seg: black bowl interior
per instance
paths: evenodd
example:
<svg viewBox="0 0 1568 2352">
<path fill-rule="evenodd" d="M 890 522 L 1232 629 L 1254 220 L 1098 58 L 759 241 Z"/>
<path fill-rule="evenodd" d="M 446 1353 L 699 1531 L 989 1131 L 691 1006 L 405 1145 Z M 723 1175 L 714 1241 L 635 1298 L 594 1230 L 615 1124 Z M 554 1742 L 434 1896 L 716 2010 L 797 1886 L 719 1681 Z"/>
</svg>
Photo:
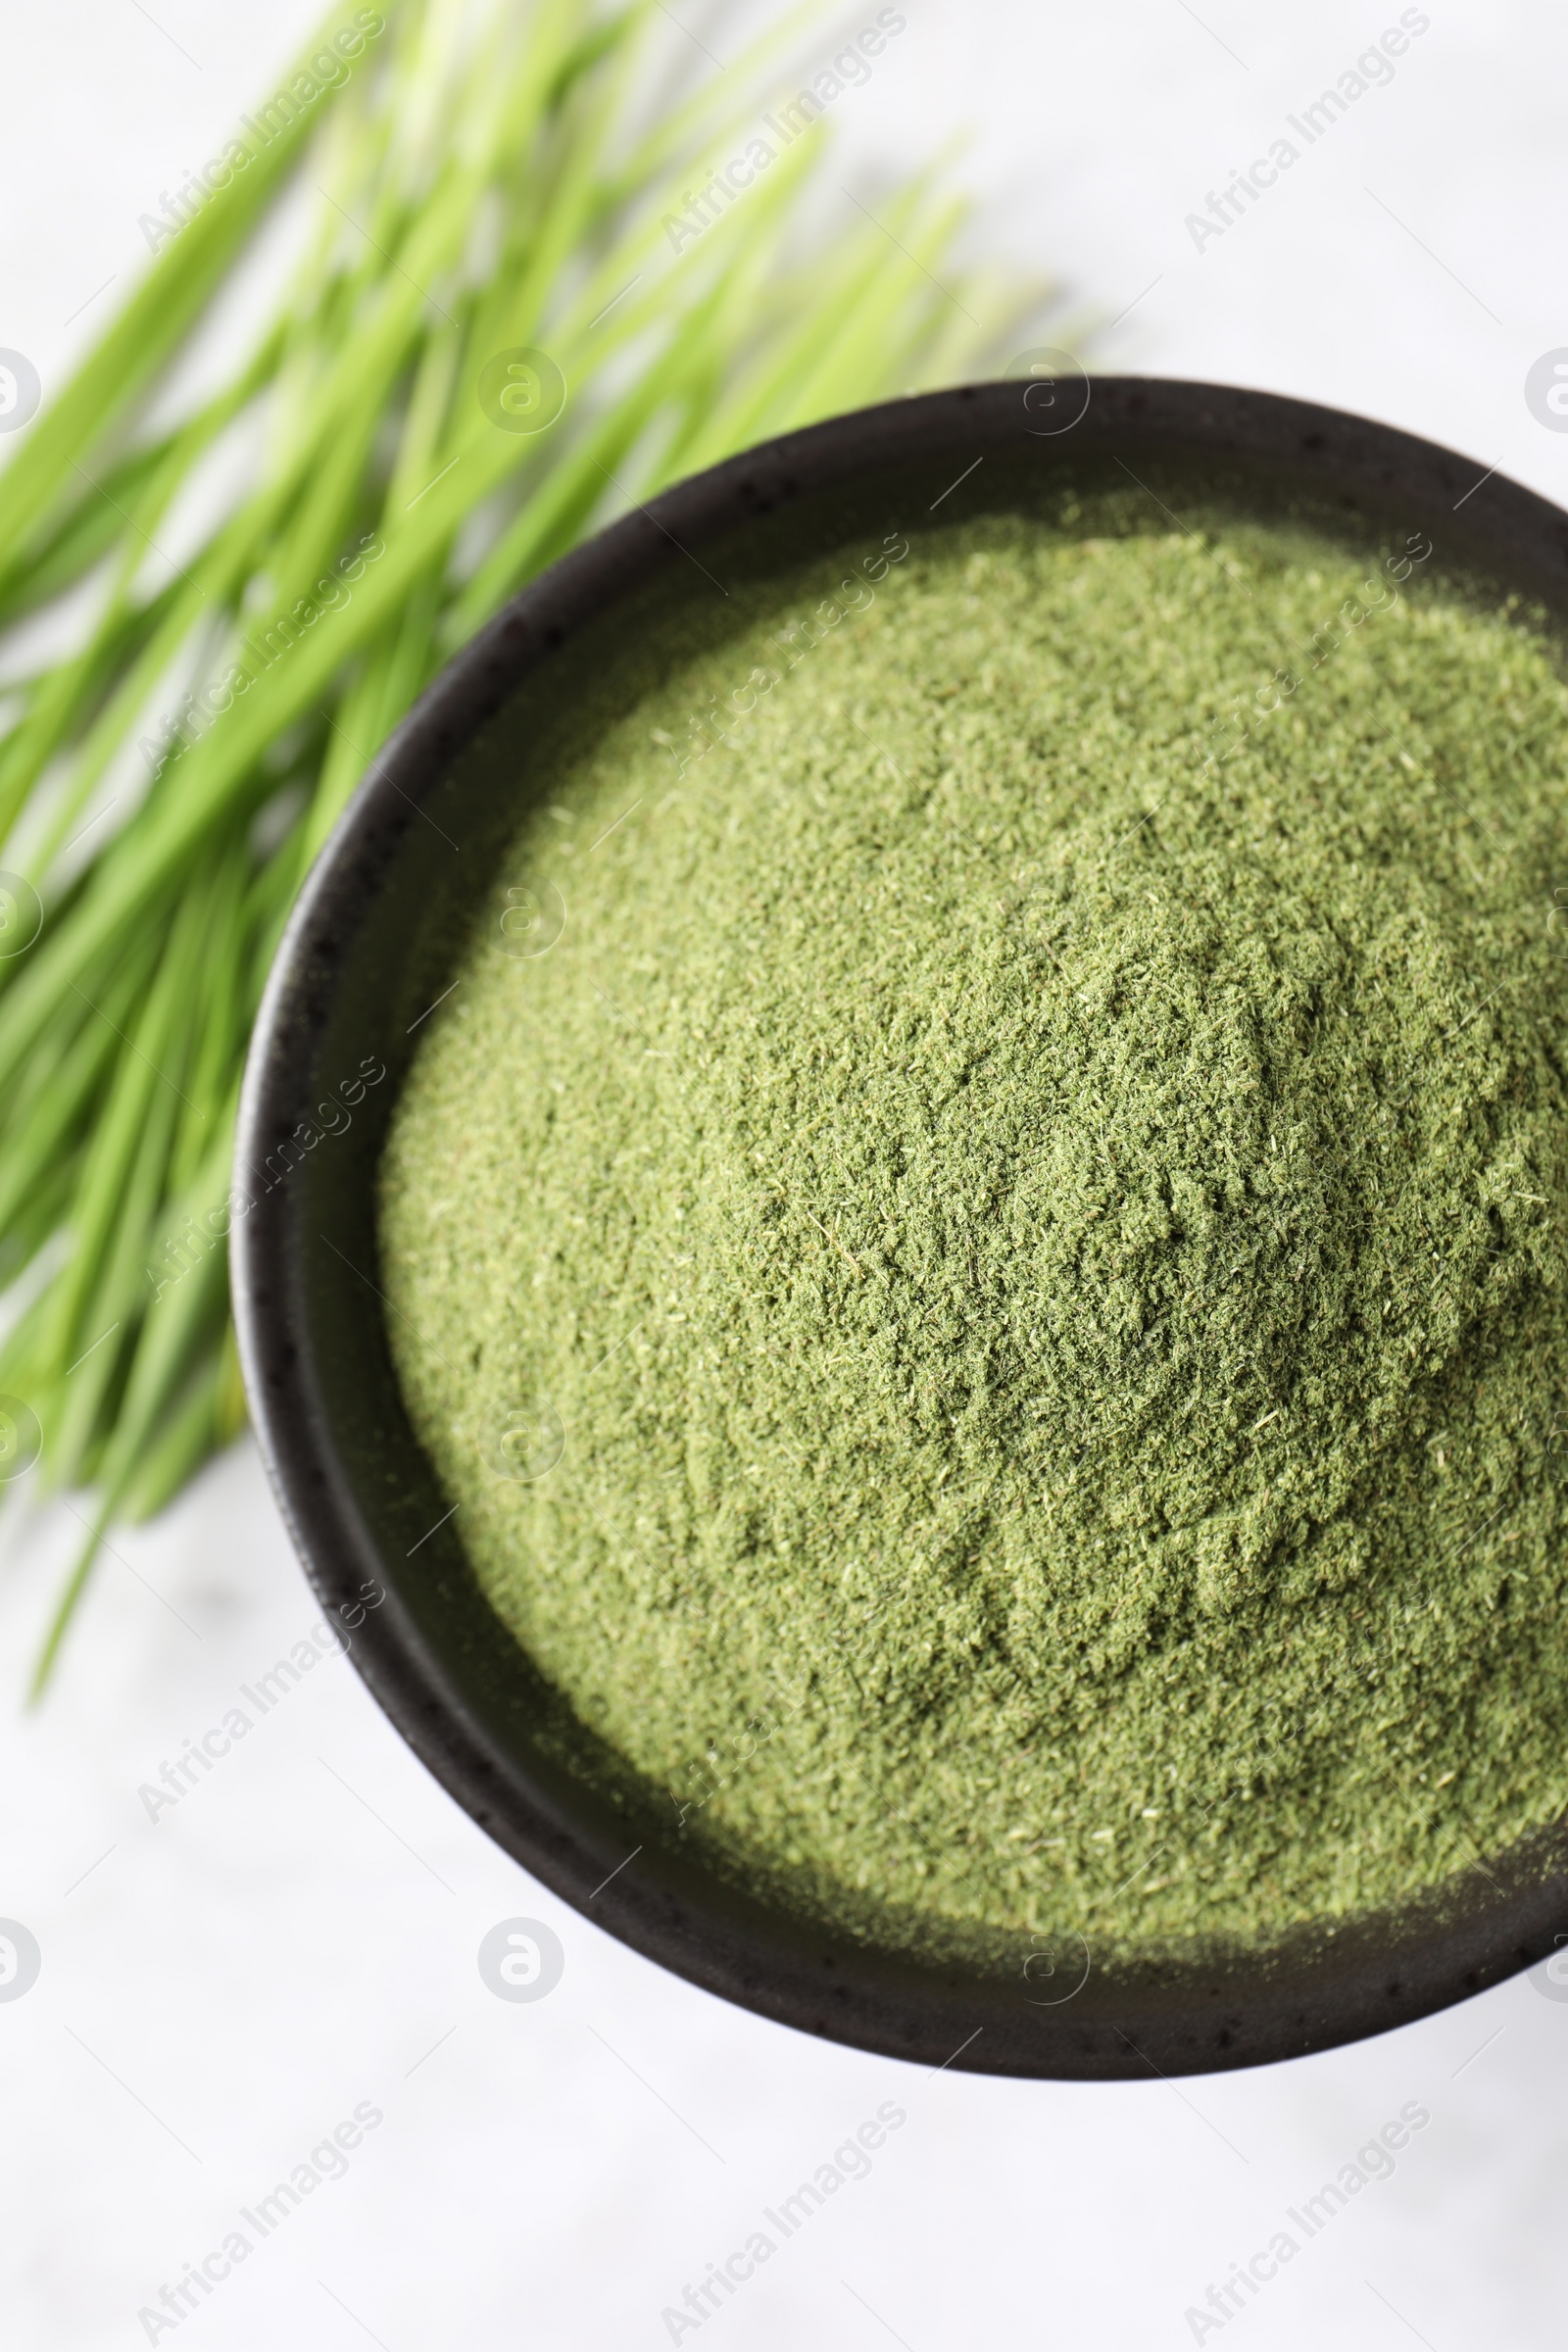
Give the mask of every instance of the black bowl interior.
<svg viewBox="0 0 1568 2352">
<path fill-rule="evenodd" d="M 359 1670 L 418 1754 L 477 1822 L 560 1895 L 630 1944 L 711 1990 L 794 2026 L 902 2057 L 999 2073 L 1111 2079 L 1247 2065 L 1321 2048 L 1438 2009 L 1544 1956 L 1568 1919 L 1568 1838 L 1554 1830 L 1400 1913 L 1285 1936 L 1271 1950 L 1132 1965 L 1102 1958 L 1064 1921 L 1051 1938 L 1005 1937 L 922 1960 L 896 1927 L 870 1941 L 731 1884 L 685 1842 L 670 1806 L 586 1731 L 507 1634 L 478 1588 L 404 1409 L 384 1333 L 373 1185 L 390 1112 L 427 1010 L 451 984 L 473 912 L 528 804 L 596 725 L 633 703 L 649 646 L 719 645 L 727 625 L 723 590 L 821 562 L 826 594 L 832 558 L 990 511 L 1025 512 L 1073 488 L 1131 483 L 1177 524 L 1199 498 L 1317 524 L 1371 549 L 1427 537 L 1443 569 L 1525 593 L 1561 621 L 1568 612 L 1568 515 L 1472 463 L 1376 424 L 1254 392 L 1104 377 L 1049 411 L 1019 383 L 983 385 L 861 412 L 775 442 L 680 485 L 554 566 L 451 664 L 381 755 L 314 872 L 275 962 L 248 1069 L 236 1172 L 233 1275 L 248 1391 L 271 1479 L 321 1602 L 350 1626 Z"/>
</svg>

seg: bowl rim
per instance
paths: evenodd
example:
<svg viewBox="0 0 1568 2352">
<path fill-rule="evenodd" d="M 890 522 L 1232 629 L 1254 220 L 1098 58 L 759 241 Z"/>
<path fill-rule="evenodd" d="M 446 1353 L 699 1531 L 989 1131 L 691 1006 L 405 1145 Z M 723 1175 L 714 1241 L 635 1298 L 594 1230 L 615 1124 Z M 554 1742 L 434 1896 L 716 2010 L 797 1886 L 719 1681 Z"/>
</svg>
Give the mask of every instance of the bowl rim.
<svg viewBox="0 0 1568 2352">
<path fill-rule="evenodd" d="M 854 2046 L 965 2072 L 1098 2080 L 1144 2079 L 1275 2062 L 1390 2029 L 1464 1998 L 1544 1958 L 1568 1921 L 1568 1867 L 1557 1843 L 1515 1884 L 1478 1888 L 1462 1907 L 1355 1924 L 1314 1968 L 1234 1953 L 1155 1971 L 1109 2015 L 1032 1995 L 1027 1964 L 1004 1994 L 951 1963 L 918 1967 L 816 1925 L 735 1908 L 714 1882 L 663 1876 L 660 1856 L 609 1865 L 615 1839 L 590 1802 L 536 1780 L 433 1647 L 407 1601 L 408 1580 L 365 1501 L 369 1466 L 346 1458 L 301 1285 L 307 1185 L 277 1183 L 230 1224 L 230 1271 L 242 1369 L 262 1456 L 294 1544 L 323 1607 L 356 1626 L 350 1651 L 364 1680 L 410 1745 L 471 1818 L 557 1895 L 644 1955 L 759 2015 Z M 979 383 L 853 412 L 772 440 L 675 484 L 589 539 L 532 580 L 447 664 L 377 754 L 306 880 L 272 962 L 246 1065 L 236 1140 L 235 1187 L 310 1115 L 320 1045 L 365 925 L 407 835 L 465 751 L 514 695 L 597 616 L 713 542 L 842 483 L 930 466 L 934 485 L 998 450 L 1015 461 L 1026 439 L 1044 467 L 1062 455 L 1238 462 L 1287 471 L 1348 505 L 1398 506 L 1415 520 L 1465 514 L 1449 536 L 1462 553 L 1568 612 L 1568 514 L 1469 459 L 1385 424 L 1264 391 L 1157 378 L 1095 376 L 1071 430 L 1044 436 L 1030 419 L 1027 382 Z M 390 1604 L 349 1615 L 374 1582 Z"/>
</svg>

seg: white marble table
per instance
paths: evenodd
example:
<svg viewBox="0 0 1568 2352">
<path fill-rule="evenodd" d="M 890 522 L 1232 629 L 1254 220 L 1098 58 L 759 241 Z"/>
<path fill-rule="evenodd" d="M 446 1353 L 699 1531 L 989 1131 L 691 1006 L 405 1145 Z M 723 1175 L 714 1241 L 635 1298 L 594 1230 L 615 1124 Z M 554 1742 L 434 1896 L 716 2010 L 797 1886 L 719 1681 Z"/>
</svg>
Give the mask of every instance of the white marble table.
<svg viewBox="0 0 1568 2352">
<path fill-rule="evenodd" d="M 617 2349 L 692 2340 L 747 2352 L 1088 2344 L 1113 2352 L 1189 2344 L 1546 2352 L 1563 2341 L 1568 2010 L 1522 1982 L 1385 2039 L 1259 2074 L 1107 2088 L 930 2076 L 793 2036 L 694 1991 L 611 1942 L 514 1869 L 426 1777 L 341 1660 L 321 1660 L 171 1806 L 137 1796 L 305 1634 L 315 1615 L 248 1444 L 105 1568 L 46 1710 L 4 1709 L 0 1907 L 40 1938 L 43 1972 L 24 1999 L 1 2004 L 4 2341 L 58 2352 L 109 2352 L 152 2339 L 226 2351 Z M 1058 272 L 1107 319 L 1135 303 L 1102 351 L 1125 366 L 1291 389 L 1424 430 L 1556 496 L 1568 495 L 1568 440 L 1541 427 L 1522 397 L 1529 363 L 1568 339 L 1561 230 L 1568 175 L 1561 99 L 1568 23 L 1539 0 L 1438 0 L 1387 84 L 1371 87 L 1218 237 L 1187 224 L 1401 14 L 1345 2 L 1282 13 L 1247 0 L 1129 0 L 1107 11 L 913 0 L 906 35 L 835 110 L 852 185 L 920 157 L 967 122 L 979 244 Z M 139 261 L 136 215 L 221 139 L 315 12 L 289 0 L 258 16 L 228 0 L 86 1 L 11 20 L 0 95 L 0 336 L 52 377 Z M 885 2101 L 906 2114 L 872 2164 L 695 2331 L 661 2317 Z M 1185 2316 L 1409 2103 L 1431 2119 L 1248 2305 L 1212 2331 Z M 8 1533 L 0 1613 L 13 1691 L 77 1528 L 66 1514 Z M 481 1936 L 517 1913 L 553 1925 L 566 1954 L 561 1985 L 538 2004 L 497 2001 L 474 1967 Z M 137 2317 L 205 2259 L 209 2284 L 164 2331 Z M 265 2231 L 239 2217 L 292 2178 Z"/>
</svg>

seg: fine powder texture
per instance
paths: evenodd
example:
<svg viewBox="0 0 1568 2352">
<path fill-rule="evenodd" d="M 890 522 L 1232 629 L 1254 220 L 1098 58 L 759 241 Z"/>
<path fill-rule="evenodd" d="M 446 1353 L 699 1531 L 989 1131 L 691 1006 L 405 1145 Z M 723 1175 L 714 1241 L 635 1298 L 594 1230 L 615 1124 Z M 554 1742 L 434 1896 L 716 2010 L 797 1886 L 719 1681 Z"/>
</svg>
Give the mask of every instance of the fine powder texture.
<svg viewBox="0 0 1568 2352">
<path fill-rule="evenodd" d="M 562 768 L 526 818 L 399 1102 L 383 1169 L 381 1260 L 399 1379 L 483 1588 L 541 1671 L 723 1870 L 866 1935 L 1077 1932 L 1101 1952 L 1253 1945 L 1442 1887 L 1560 1814 L 1568 1800 L 1568 702 L 1543 617 L 1465 589 L 1426 540 L 1366 548 L 1207 506 L 1175 516 L 1134 488 L 868 545 L 738 605 L 722 645 L 650 663 L 643 699 Z"/>
</svg>

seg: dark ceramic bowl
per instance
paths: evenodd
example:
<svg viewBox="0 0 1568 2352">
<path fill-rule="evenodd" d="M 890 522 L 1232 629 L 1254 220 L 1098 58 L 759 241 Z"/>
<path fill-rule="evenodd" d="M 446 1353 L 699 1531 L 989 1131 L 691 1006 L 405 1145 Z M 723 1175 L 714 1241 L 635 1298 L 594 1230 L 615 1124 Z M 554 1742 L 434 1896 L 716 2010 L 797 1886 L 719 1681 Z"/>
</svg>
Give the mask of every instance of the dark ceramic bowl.
<svg viewBox="0 0 1568 2352">
<path fill-rule="evenodd" d="M 1177 518 L 1196 495 L 1223 496 L 1260 514 L 1304 515 L 1367 541 L 1426 534 L 1445 565 L 1568 608 L 1568 515 L 1469 461 L 1377 424 L 1267 395 L 1176 382 L 1099 378 L 1091 386 L 994 383 L 870 409 L 773 442 L 677 486 L 554 565 L 450 664 L 385 749 L 316 865 L 277 956 L 255 1036 L 243 1102 L 236 1179 L 257 1200 L 233 1225 L 233 1282 L 250 1406 L 281 1506 L 322 1604 L 357 1624 L 352 1655 L 372 1691 L 431 1772 L 509 1853 L 597 1924 L 695 1983 L 788 2025 L 903 2058 L 1004 2074 L 1108 2079 L 1240 2067 L 1305 2053 L 1392 2027 L 1472 1994 L 1547 1954 L 1568 1917 L 1568 1841 L 1556 1833 L 1396 1913 L 1202 1962 L 1105 1963 L 1068 1933 L 1047 1953 L 1016 1937 L 986 1957 L 938 1963 L 838 1933 L 730 1886 L 677 1836 L 669 1805 L 604 1751 L 519 1651 L 480 1592 L 403 1406 L 383 1327 L 372 1189 L 389 1115 L 426 1010 L 450 984 L 469 914 L 531 795 L 548 787 L 540 746 L 564 712 L 614 709 L 622 651 L 651 613 L 706 604 L 722 631 L 716 587 L 991 510 L 1020 510 L 1065 483 L 1134 482 Z M 288 1146 L 329 1098 L 353 1102 L 352 1120 L 302 1154 Z M 360 1594 L 388 1594 L 358 1623 Z"/>
</svg>

